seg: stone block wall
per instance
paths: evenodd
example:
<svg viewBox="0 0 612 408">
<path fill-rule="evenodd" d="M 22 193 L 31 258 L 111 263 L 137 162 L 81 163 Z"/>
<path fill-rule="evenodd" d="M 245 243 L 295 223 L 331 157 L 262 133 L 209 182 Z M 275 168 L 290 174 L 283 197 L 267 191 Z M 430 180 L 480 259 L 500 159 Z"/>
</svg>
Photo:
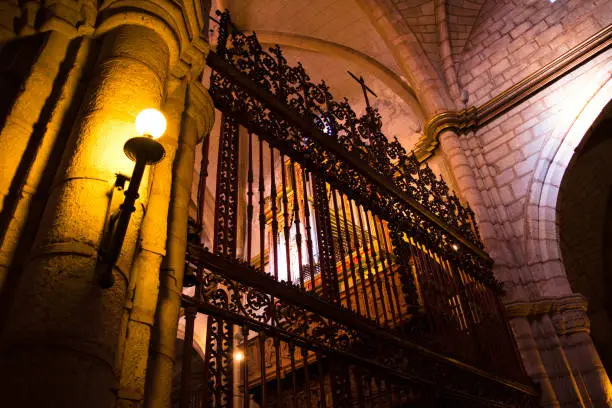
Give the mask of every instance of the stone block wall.
<svg viewBox="0 0 612 408">
<path fill-rule="evenodd" d="M 559 150 L 571 126 L 583 112 L 587 104 L 598 92 L 610 77 L 612 66 L 612 53 L 607 52 L 581 67 L 483 127 L 475 133 L 462 138 L 462 142 L 471 159 L 479 188 L 482 192 L 491 222 L 482 225 L 481 230 L 492 256 L 496 261 L 496 275 L 506 284 L 509 299 L 533 299 L 543 296 L 569 295 L 570 289 L 562 267 L 556 228 L 556 215 L 557 193 L 563 174 L 572 155 L 573 147 Z M 541 245 L 546 247 L 543 255 Z"/>
<path fill-rule="evenodd" d="M 477 105 L 485 102 L 544 66 L 606 26 L 612 21 L 612 2 L 605 0 L 559 0 L 553 3 L 546 0 L 489 0 L 484 5 L 464 49 L 458 71 L 460 85 L 467 89 L 471 95 L 470 104 Z"/>
</svg>

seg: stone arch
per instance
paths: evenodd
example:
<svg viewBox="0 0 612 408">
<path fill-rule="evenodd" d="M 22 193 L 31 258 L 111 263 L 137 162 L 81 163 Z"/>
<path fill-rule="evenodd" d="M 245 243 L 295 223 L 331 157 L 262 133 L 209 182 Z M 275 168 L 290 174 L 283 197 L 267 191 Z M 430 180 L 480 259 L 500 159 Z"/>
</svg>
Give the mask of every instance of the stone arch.
<svg viewBox="0 0 612 408">
<path fill-rule="evenodd" d="M 353 48 L 337 43 L 313 37 L 297 34 L 281 32 L 263 31 L 259 30 L 256 32 L 259 40 L 262 44 L 277 44 L 281 46 L 287 46 L 299 49 L 316 52 L 340 58 L 354 62 L 373 74 L 410 106 L 418 116 L 421 125 L 424 125 L 426 119 L 422 108 L 412 87 L 397 74 L 375 59 Z"/>
<path fill-rule="evenodd" d="M 556 276 L 561 276 L 567 280 L 561 255 L 557 216 L 557 200 L 561 181 L 573 155 L 574 151 L 604 108 L 612 98 L 612 78 L 606 69 L 589 79 L 589 83 L 584 86 L 580 95 L 575 95 L 571 105 L 558 115 L 562 120 L 544 145 L 537 163 L 528 193 L 525 222 L 527 263 L 531 270 L 533 282 Z M 540 296 L 565 295 L 570 293 L 559 293 L 553 294 L 541 293 Z M 534 268 L 540 264 L 543 268 Z M 535 276 L 540 273 L 545 276 Z"/>
<path fill-rule="evenodd" d="M 431 117 L 442 111 L 455 108 L 454 103 L 447 89 L 446 85 L 427 56 L 423 48 L 411 29 L 403 19 L 400 12 L 390 0 L 357 0 L 357 2 L 364 11 L 394 56 L 398 64 L 412 86 L 423 109 L 426 116 Z"/>
</svg>

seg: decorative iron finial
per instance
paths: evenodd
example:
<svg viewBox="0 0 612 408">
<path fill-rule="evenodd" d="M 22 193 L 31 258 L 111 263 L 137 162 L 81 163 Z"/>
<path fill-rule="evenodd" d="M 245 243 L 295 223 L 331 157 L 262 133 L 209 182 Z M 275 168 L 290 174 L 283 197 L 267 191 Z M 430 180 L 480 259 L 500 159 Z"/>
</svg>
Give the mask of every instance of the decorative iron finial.
<svg viewBox="0 0 612 408">
<path fill-rule="evenodd" d="M 378 97 L 377 96 L 365 83 L 365 81 L 361 75 L 358 77 L 348 70 L 347 72 L 355 81 L 359 83 L 362 89 L 368 111 L 371 107 L 369 102 L 368 93 L 368 92 L 372 94 L 374 97 Z"/>
</svg>

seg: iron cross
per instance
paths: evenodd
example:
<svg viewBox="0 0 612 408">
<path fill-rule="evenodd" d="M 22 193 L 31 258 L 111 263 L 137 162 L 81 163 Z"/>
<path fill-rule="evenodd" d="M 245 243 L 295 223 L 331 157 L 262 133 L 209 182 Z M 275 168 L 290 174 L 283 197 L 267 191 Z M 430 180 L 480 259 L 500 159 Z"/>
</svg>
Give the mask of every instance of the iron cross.
<svg viewBox="0 0 612 408">
<path fill-rule="evenodd" d="M 370 108 L 370 105 L 368 96 L 368 92 L 372 94 L 373 96 L 377 97 L 377 95 L 366 85 L 364 80 L 362 76 L 356 77 L 352 72 L 348 71 L 346 72 L 356 81 L 361 85 L 365 100 L 367 108 Z"/>
</svg>

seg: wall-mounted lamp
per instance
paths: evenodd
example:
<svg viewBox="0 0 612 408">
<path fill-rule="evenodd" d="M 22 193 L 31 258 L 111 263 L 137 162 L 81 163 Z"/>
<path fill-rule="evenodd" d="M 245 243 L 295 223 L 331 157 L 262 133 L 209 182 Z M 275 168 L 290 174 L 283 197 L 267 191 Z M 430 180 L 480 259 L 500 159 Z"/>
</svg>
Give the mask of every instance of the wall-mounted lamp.
<svg viewBox="0 0 612 408">
<path fill-rule="evenodd" d="M 135 165 L 128 188 L 125 192 L 125 199 L 116 213 L 111 216 L 105 233 L 105 242 L 100 249 L 98 259 L 98 282 L 101 288 L 109 288 L 113 286 L 114 282 L 112 271 L 119 257 L 132 213 L 135 209 L 135 201 L 139 197 L 138 192 L 146 165 L 151 165 L 157 163 L 165 157 L 165 151 L 161 143 L 156 140 L 163 135 L 166 129 L 166 120 L 162 113 L 155 109 L 145 109 L 137 115 L 135 123 L 138 136 L 130 139 L 124 144 L 124 152 L 128 158 L 134 161 Z"/>
</svg>

